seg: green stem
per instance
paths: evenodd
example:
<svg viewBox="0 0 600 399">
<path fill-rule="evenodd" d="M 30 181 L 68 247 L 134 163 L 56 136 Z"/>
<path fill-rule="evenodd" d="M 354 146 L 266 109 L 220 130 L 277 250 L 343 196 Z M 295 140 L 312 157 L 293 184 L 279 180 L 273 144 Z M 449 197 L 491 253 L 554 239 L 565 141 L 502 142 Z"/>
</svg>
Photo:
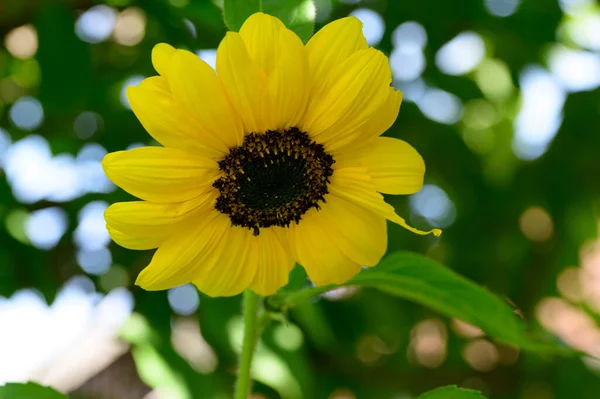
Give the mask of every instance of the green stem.
<svg viewBox="0 0 600 399">
<path fill-rule="evenodd" d="M 235 399 L 246 399 L 250 392 L 251 384 L 251 368 L 252 360 L 258 338 L 261 332 L 271 319 L 271 315 L 267 312 L 263 310 L 259 318 L 259 296 L 247 289 L 244 293 L 244 302 L 243 306 L 244 316 L 244 331 L 243 346 L 240 361 L 239 371 L 235 389 Z M 314 287 L 295 292 L 279 298 L 278 305 L 284 308 L 292 307 L 297 305 L 337 287 L 333 284 L 328 286 Z"/>
<path fill-rule="evenodd" d="M 260 314 L 258 318 L 257 325 L 257 337 L 259 337 L 264 329 L 272 319 L 272 315 L 267 312 L 263 310 Z"/>
<path fill-rule="evenodd" d="M 335 285 L 327 285 L 325 286 L 317 286 L 304 289 L 282 296 L 278 298 L 280 306 L 285 309 L 293 307 L 315 297 L 327 292 L 331 290 L 340 287 Z"/>
<path fill-rule="evenodd" d="M 247 399 L 251 386 L 251 379 L 250 375 L 252 360 L 259 333 L 258 324 L 259 296 L 251 291 L 247 289 L 244 293 L 244 303 L 243 307 L 244 315 L 244 331 L 243 346 L 240 361 L 239 372 L 236 384 L 235 393 L 235 399 Z"/>
</svg>

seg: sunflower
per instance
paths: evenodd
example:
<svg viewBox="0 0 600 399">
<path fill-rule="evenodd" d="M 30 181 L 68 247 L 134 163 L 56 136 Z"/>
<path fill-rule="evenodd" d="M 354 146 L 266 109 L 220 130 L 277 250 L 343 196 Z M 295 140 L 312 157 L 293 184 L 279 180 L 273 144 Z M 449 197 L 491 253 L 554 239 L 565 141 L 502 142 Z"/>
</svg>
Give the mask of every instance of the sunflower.
<svg viewBox="0 0 600 399">
<path fill-rule="evenodd" d="M 151 56 L 157 74 L 126 90 L 131 108 L 149 134 L 162 145 L 109 153 L 103 160 L 104 171 L 115 184 L 143 201 L 115 203 L 105 211 L 107 228 L 113 240 L 123 247 L 139 250 L 157 249 L 149 265 L 139 274 L 136 284 L 147 290 L 163 290 L 191 282 L 209 296 L 233 296 L 248 288 L 262 295 L 272 294 L 287 283 L 289 273 L 296 262 L 303 266 L 311 280 L 318 285 L 346 282 L 364 266 L 376 266 L 387 249 L 386 219 L 418 234 L 426 234 L 407 225 L 380 194 L 412 194 L 422 188 L 425 165 L 420 155 L 406 141 L 380 136 L 395 122 L 403 94 L 391 88 L 391 73 L 387 56 L 367 45 L 360 21 L 353 17 L 333 21 L 316 33 L 306 45 L 278 19 L 260 12 L 249 17 L 238 33 L 228 32 L 218 47 L 216 71 L 192 53 L 163 44 L 156 45 Z"/>
</svg>

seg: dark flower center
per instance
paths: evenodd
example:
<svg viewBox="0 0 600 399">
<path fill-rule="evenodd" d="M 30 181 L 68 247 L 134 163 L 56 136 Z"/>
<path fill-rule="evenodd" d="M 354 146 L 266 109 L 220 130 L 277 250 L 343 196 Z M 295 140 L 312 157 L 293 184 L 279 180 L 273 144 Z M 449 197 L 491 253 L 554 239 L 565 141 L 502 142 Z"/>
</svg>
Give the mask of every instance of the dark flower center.
<svg viewBox="0 0 600 399">
<path fill-rule="evenodd" d="M 328 193 L 329 178 L 333 173 L 333 158 L 325 151 L 323 146 L 312 141 L 307 134 L 296 128 L 289 128 L 285 132 L 269 131 L 262 134 L 252 133 L 246 136 L 241 146 L 232 149 L 228 155 L 218 163 L 224 175 L 212 184 L 220 191 L 215 207 L 218 211 L 229 216 L 233 225 L 251 228 L 256 236 L 260 233 L 260 228 L 274 226 L 288 227 L 291 222 L 299 223 L 303 214 L 312 208 L 319 208 L 318 201 L 324 201 L 324 195 Z"/>
</svg>

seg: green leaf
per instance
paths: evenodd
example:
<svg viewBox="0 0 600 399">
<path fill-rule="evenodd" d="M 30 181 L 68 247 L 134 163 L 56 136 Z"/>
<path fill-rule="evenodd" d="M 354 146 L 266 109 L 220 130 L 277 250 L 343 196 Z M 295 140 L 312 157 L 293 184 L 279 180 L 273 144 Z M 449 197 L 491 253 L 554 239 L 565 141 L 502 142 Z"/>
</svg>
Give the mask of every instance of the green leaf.
<svg viewBox="0 0 600 399">
<path fill-rule="evenodd" d="M 417 398 L 419 399 L 486 399 L 480 392 L 468 389 L 460 388 L 453 386 L 449 386 L 440 388 L 427 392 L 422 395 Z"/>
<path fill-rule="evenodd" d="M 224 21 L 228 28 L 233 31 L 239 31 L 244 21 L 251 15 L 262 10 L 262 0 L 224 0 L 223 7 L 223 15 Z"/>
<path fill-rule="evenodd" d="M 408 252 L 397 252 L 388 256 L 376 267 L 364 270 L 344 285 L 351 285 L 375 288 L 393 295 L 408 299 L 428 307 L 448 316 L 457 318 L 480 327 L 487 334 L 508 344 L 515 345 L 523 349 L 551 354 L 574 355 L 574 351 L 554 343 L 549 343 L 536 339 L 527 333 L 524 322 L 516 316 L 514 309 L 507 302 L 480 286 L 457 274 L 450 269 L 424 256 Z M 290 293 L 282 292 L 269 298 L 269 305 L 274 309 L 288 309 L 337 287 L 336 284 L 310 288 Z"/>
<path fill-rule="evenodd" d="M 305 42 L 309 40 L 313 32 L 316 13 L 316 9 L 313 0 L 264 0 L 264 12 L 280 19 L 289 29 L 293 31 Z"/>
<path fill-rule="evenodd" d="M 0 399 L 15 399 L 19 398 L 36 399 L 67 399 L 66 396 L 50 388 L 39 385 L 35 383 L 30 382 L 26 384 L 9 383 L 4 386 L 0 387 Z"/>
<path fill-rule="evenodd" d="M 223 7 L 223 15 L 225 23 L 230 30 L 234 31 L 238 31 L 246 19 L 251 15 L 257 12 L 262 12 L 279 18 L 287 27 L 293 31 L 305 42 L 309 39 L 313 32 L 316 9 L 313 0 L 289 0 L 285 1 L 279 0 L 224 0 Z"/>
<path fill-rule="evenodd" d="M 376 267 L 363 271 L 350 281 L 347 285 L 356 285 L 376 288 L 385 292 L 408 299 L 426 306 L 448 316 L 454 317 L 478 326 L 486 333 L 507 343 L 516 345 L 522 348 L 542 351 L 547 350 L 553 352 L 558 351 L 556 346 L 535 341 L 527 336 L 524 323 L 516 316 L 513 308 L 504 300 L 449 269 L 424 256 L 408 252 L 398 252 L 387 257 Z"/>
</svg>

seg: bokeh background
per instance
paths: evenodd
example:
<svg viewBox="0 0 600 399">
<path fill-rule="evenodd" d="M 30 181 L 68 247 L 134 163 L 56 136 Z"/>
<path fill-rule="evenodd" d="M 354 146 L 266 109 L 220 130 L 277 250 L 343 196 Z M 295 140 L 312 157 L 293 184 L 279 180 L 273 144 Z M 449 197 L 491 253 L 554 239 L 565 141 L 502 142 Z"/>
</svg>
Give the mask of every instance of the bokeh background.
<svg viewBox="0 0 600 399">
<path fill-rule="evenodd" d="M 110 242 L 102 215 L 109 203 L 131 199 L 104 177 L 100 162 L 106 152 L 153 144 L 132 113 L 124 96 L 125 88 L 154 73 L 150 60 L 151 48 L 160 41 L 191 50 L 214 66 L 216 48 L 225 31 L 218 2 L 206 0 L 0 0 L 0 382 L 36 380 L 81 399 L 228 399 L 241 340 L 240 298 L 210 299 L 187 285 L 164 292 L 145 292 L 132 284 L 137 274 L 148 262 L 152 253 L 125 250 Z M 370 0 L 317 0 L 317 25 L 351 14 L 363 20 L 367 41 L 389 55 L 395 85 L 405 93 L 398 121 L 387 134 L 409 141 L 424 157 L 428 168 L 424 190 L 412 196 L 389 198 L 398 211 L 419 228 L 442 227 L 445 231 L 441 238 L 416 236 L 390 225 L 389 250 L 409 249 L 428 255 L 506 298 L 527 322 L 577 349 L 600 357 L 600 243 L 597 239 L 600 190 L 600 4 L 591 0 Z M 408 399 L 441 385 L 455 384 L 480 390 L 491 398 L 536 399 L 597 398 L 600 390 L 600 363 L 592 358 L 553 358 L 525 353 L 490 340 L 476 328 L 373 290 L 343 289 L 291 311 L 288 324 L 274 323 L 265 331 L 254 362 L 255 393 L 251 398 Z M 294 284 L 306 283 L 300 270 L 294 270 Z"/>
</svg>

